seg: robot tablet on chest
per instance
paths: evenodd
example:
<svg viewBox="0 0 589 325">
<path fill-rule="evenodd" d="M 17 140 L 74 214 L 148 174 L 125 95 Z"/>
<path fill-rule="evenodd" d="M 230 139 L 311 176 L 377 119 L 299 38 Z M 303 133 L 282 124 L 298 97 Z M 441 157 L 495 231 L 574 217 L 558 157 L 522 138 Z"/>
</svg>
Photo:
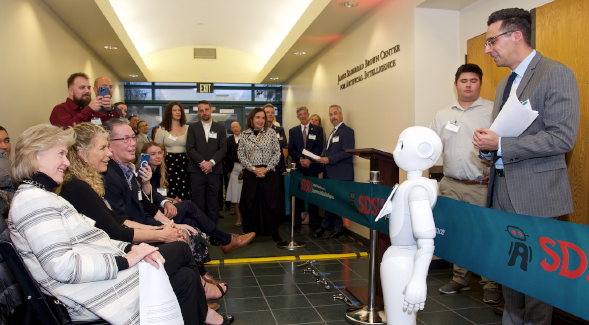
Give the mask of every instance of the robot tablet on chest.
<svg viewBox="0 0 589 325">
<path fill-rule="evenodd" d="M 381 264 L 381 278 L 386 314 L 390 324 L 411 325 L 416 323 L 416 312 L 423 309 L 427 293 L 426 278 L 434 250 L 434 240 L 436 232 L 432 211 L 437 199 L 437 181 L 422 177 L 423 172 L 434 165 L 442 153 L 442 143 L 438 135 L 428 128 L 416 126 L 408 128 L 401 133 L 393 154 L 397 166 L 407 172 L 407 180 L 393 190 L 375 221 L 388 215 L 389 219 L 389 234 L 391 238 L 391 245 L 384 254 Z"/>
</svg>

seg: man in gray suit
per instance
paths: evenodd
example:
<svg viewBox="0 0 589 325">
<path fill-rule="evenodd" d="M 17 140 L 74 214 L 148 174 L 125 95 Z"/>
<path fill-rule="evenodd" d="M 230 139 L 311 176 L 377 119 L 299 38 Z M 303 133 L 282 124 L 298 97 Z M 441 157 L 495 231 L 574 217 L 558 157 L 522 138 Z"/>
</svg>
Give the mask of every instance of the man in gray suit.
<svg viewBox="0 0 589 325">
<path fill-rule="evenodd" d="M 195 204 L 208 215 L 215 224 L 218 224 L 218 194 L 221 187 L 221 179 L 223 171 L 222 161 L 225 156 L 227 148 L 227 143 L 226 130 L 224 126 L 212 120 L 212 109 L 209 102 L 203 100 L 197 104 L 200 121 L 190 126 L 187 132 L 186 149 L 190 160 L 188 170 L 190 174 L 191 188 L 191 193 Z"/>
<path fill-rule="evenodd" d="M 138 163 L 141 155 L 141 153 L 142 149 L 145 144 L 151 140 L 147 137 L 149 131 L 149 127 L 146 121 L 140 121 L 137 125 L 137 130 L 139 131 L 137 135 L 137 136 L 136 158 Z"/>
<path fill-rule="evenodd" d="M 532 109 L 539 112 L 537 119 L 518 137 L 500 137 L 491 130 L 480 128 L 475 131 L 472 144 L 484 154 L 489 153 L 491 165 L 487 206 L 498 210 L 546 218 L 554 218 L 574 211 L 565 158 L 565 154 L 573 149 L 577 134 L 580 117 L 580 100 L 577 82 L 573 72 L 563 64 L 544 57 L 531 47 L 531 17 L 529 12 L 522 9 L 513 8 L 500 10 L 491 14 L 488 20 L 487 40 L 485 50 L 494 60 L 498 67 L 510 67 L 512 74 L 501 81 L 497 88 L 492 116 L 494 120 L 509 96 L 516 96 L 521 102 L 529 100 Z M 505 302 L 503 318 L 503 324 L 551 324 L 552 306 L 532 297 L 503 286 Z"/>
</svg>

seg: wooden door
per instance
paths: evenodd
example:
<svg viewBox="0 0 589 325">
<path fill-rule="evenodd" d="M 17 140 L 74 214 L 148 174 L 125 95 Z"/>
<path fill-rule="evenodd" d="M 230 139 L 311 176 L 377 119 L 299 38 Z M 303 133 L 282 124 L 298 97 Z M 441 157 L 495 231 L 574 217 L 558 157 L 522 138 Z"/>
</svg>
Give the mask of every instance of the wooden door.
<svg viewBox="0 0 589 325">
<path fill-rule="evenodd" d="M 589 13 L 589 0 L 557 0 L 536 9 L 536 49 L 546 57 L 561 62 L 573 70 L 577 78 L 581 99 L 581 116 L 578 134 L 574 149 L 567 156 L 567 162 L 574 204 L 574 212 L 564 217 L 567 221 L 589 225 L 589 77 L 589 65 L 587 61 L 589 50 L 589 43 L 585 40 L 589 32 L 589 24 L 587 20 Z"/>
</svg>

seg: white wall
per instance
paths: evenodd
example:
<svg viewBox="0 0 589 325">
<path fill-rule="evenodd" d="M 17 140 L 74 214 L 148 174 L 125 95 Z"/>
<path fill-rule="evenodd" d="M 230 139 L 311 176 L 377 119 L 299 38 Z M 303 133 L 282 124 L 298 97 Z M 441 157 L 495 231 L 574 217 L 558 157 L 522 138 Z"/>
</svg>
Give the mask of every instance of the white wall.
<svg viewBox="0 0 589 325">
<path fill-rule="evenodd" d="M 95 78 L 104 75 L 111 77 L 114 87 L 113 99 L 117 101 L 123 98 L 123 87 L 114 74 L 60 18 L 41 0 L 1 0 L 0 5 L 0 40 L 2 47 L 0 58 L 0 125 L 6 128 L 12 139 L 14 149 L 19 135 L 30 126 L 42 123 L 49 123 L 49 116 L 54 106 L 65 101 L 67 97 L 67 78 L 74 72 L 85 72 L 90 76 L 92 84 Z"/>
<path fill-rule="evenodd" d="M 506 8 L 512 8 L 516 7 L 528 10 L 539 7 L 545 4 L 554 1 L 552 0 L 480 0 L 461 10 L 460 13 L 460 55 L 463 59 L 466 52 L 467 41 L 472 38 L 485 33 L 487 29 L 487 20 L 490 14 L 498 10 Z"/>
</svg>

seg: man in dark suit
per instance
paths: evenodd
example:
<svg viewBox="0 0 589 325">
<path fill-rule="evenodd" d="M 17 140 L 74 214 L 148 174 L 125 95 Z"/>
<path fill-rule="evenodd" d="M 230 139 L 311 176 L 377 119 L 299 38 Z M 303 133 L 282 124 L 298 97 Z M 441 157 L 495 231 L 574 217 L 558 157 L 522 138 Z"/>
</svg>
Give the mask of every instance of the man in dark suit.
<svg viewBox="0 0 589 325">
<path fill-rule="evenodd" d="M 323 176 L 324 179 L 328 179 L 344 181 L 354 181 L 353 155 L 344 151 L 347 149 L 355 149 L 355 137 L 354 130 L 343 123 L 343 113 L 340 105 L 331 105 L 329 109 L 329 115 L 330 121 L 334 127 L 327 141 L 326 149 L 323 156 L 317 161 L 325 166 L 325 170 Z M 325 215 L 320 228 L 314 235 L 314 237 L 321 237 L 327 229 L 329 229 L 333 222 L 333 232 L 325 236 L 325 238 L 336 238 L 345 235 L 342 217 L 325 210 Z"/>
<path fill-rule="evenodd" d="M 275 124 L 275 109 L 273 105 L 268 103 L 263 108 L 266 114 L 267 122 L 270 127 L 276 131 L 277 137 L 280 145 L 281 151 L 281 155 L 279 163 L 276 168 L 277 172 L 283 174 L 286 170 L 286 165 L 285 161 L 284 154 L 282 154 L 282 149 L 285 149 L 288 145 L 285 133 L 283 128 Z"/>
<path fill-rule="evenodd" d="M 491 14 L 488 20 L 487 39 L 485 52 L 493 57 L 498 67 L 510 67 L 512 74 L 501 81 L 497 88 L 492 118 L 496 118 L 504 104 L 510 96 L 516 96 L 520 102 L 529 101 L 531 108 L 539 113 L 537 118 L 519 137 L 501 137 L 489 129 L 477 128 L 472 139 L 475 147 L 491 157 L 489 187 L 487 198 L 487 206 L 498 210 L 546 218 L 554 218 L 574 211 L 565 158 L 565 154 L 573 149 L 577 134 L 580 118 L 580 102 L 578 86 L 574 73 L 565 65 L 544 57 L 531 47 L 531 15 L 527 10 L 513 8 L 500 10 Z M 503 285 L 505 304 L 502 324 L 551 324 L 552 306 Z"/>
<path fill-rule="evenodd" d="M 211 218 L 212 221 L 218 224 L 218 194 L 222 183 L 221 179 L 223 171 L 222 161 L 225 156 L 227 149 L 227 143 L 226 130 L 224 126 L 212 120 L 212 109 L 208 101 L 201 101 L 197 104 L 200 121 L 190 126 L 188 130 L 186 145 L 187 153 L 190 159 L 188 170 L 191 176 L 191 191 L 194 203 Z"/>
<path fill-rule="evenodd" d="M 310 124 L 308 110 L 305 106 L 297 108 L 297 118 L 300 120 L 301 124 L 290 129 L 289 136 L 288 150 L 293 162 L 296 162 L 296 169 L 305 176 L 316 177 L 323 169 L 322 165 L 310 159 L 302 153 L 304 149 L 318 156 L 322 154 L 324 141 L 323 136 L 323 128 Z M 318 214 L 318 207 L 309 203 L 309 211 L 310 225 L 315 226 L 319 225 L 321 221 Z M 297 198 L 295 201 L 295 216 L 299 216 L 304 210 L 304 201 Z M 295 217 L 295 227 L 300 227 L 301 222 L 300 218 Z"/>
</svg>

